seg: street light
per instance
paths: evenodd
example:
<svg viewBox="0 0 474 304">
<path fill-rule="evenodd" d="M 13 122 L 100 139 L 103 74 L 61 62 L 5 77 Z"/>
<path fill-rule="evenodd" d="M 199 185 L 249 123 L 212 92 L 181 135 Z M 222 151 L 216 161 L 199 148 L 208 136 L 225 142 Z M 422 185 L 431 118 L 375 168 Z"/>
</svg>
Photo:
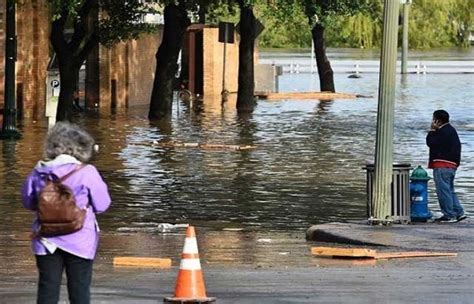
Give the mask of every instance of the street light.
<svg viewBox="0 0 474 304">
<path fill-rule="evenodd" d="M 15 102 L 15 72 L 16 50 L 16 30 L 15 25 L 16 21 L 15 14 L 15 0 L 7 0 L 6 15 L 6 31 L 5 54 L 5 72 L 4 79 L 5 83 L 4 96 L 4 109 L 2 129 L 0 132 L 0 139 L 19 139 L 21 135 L 16 127 L 16 116 L 17 114 Z"/>
</svg>

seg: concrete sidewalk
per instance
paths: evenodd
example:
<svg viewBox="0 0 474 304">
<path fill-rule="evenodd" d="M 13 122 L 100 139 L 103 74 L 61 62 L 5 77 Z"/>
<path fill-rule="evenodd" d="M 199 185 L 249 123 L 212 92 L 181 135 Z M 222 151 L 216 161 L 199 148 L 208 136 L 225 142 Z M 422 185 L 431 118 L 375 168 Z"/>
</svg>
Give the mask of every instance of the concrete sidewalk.
<svg viewBox="0 0 474 304">
<path fill-rule="evenodd" d="M 243 232 L 201 231 L 201 239 L 216 233 L 224 237 L 218 241 L 212 241 L 203 246 L 201 258 L 208 296 L 217 297 L 217 304 L 233 304 L 342 303 L 364 304 L 369 303 L 446 303 L 472 303 L 474 278 L 474 223 L 472 218 L 456 224 L 440 224 L 430 223 L 386 226 L 369 226 L 363 223 L 331 223 L 312 226 L 308 231 L 309 241 L 305 241 L 301 233 L 291 238 L 283 238 L 278 234 L 259 234 L 253 238 Z M 137 268 L 117 268 L 112 265 L 113 252 L 107 247 L 112 240 L 119 247 L 119 239 L 141 239 L 143 235 L 112 235 L 110 240 L 104 235 L 103 246 L 94 267 L 92 294 L 92 303 L 132 303 L 136 304 L 161 303 L 163 297 L 172 296 L 178 271 L 179 259 L 175 260 L 172 269 Z M 334 259 L 311 256 L 310 248 L 316 244 L 312 241 L 339 243 L 343 246 L 379 246 L 376 251 L 415 250 L 459 252 L 457 257 L 421 258 L 385 260 L 362 263 L 346 259 Z M 0 303 L 35 303 L 37 272 L 32 258 L 25 259 L 18 255 L 10 261 L 17 261 L 15 267 L 5 265 L 0 273 Z M 176 242 L 166 243 L 166 239 L 174 237 L 170 235 L 161 239 L 159 235 L 155 238 L 146 238 L 147 242 L 157 243 L 158 247 L 170 246 Z M 61 294 L 62 303 L 66 303 L 67 293 L 64 279 Z M 145 256 L 157 251 L 153 248 L 140 248 Z M 243 234 L 237 239 L 230 238 L 234 234 Z M 123 254 L 126 246 L 122 245 L 119 252 Z M 242 255 L 242 259 L 231 259 Z M 225 242 L 228 237 L 233 241 Z"/>
<path fill-rule="evenodd" d="M 382 246 L 393 247 L 408 250 L 449 251 L 460 252 L 474 252 L 474 221 L 471 217 L 461 222 L 457 223 L 416 223 L 405 225 L 379 226 L 372 226 L 368 225 L 364 222 L 356 223 L 331 223 L 311 226 L 307 231 L 306 238 L 311 241 L 339 243 L 351 245 Z"/>
</svg>

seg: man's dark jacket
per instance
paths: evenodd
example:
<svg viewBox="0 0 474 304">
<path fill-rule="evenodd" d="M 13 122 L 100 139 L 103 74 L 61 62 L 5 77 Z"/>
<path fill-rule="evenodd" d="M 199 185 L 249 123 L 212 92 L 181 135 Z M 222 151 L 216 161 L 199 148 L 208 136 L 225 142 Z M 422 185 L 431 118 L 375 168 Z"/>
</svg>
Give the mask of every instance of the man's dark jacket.
<svg viewBox="0 0 474 304">
<path fill-rule="evenodd" d="M 447 123 L 440 128 L 434 131 L 429 132 L 426 138 L 426 142 L 430 149 L 429 156 L 429 160 L 430 164 L 436 161 L 446 161 L 455 163 L 457 167 L 460 165 L 461 153 L 461 144 L 457 132 L 454 127 Z"/>
</svg>

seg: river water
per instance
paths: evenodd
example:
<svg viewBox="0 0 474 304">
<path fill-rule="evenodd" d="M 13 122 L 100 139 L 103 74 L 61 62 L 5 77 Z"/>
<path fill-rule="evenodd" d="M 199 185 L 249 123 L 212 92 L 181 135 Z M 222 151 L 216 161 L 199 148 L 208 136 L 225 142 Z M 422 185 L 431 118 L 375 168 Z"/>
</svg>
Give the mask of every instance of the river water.
<svg viewBox="0 0 474 304">
<path fill-rule="evenodd" d="M 117 253 L 154 253 L 177 254 L 182 243 L 182 235 L 159 233 L 158 223 L 189 223 L 208 233 L 200 245 L 211 262 L 214 249 L 216 261 L 239 261 L 243 263 L 266 259 L 259 248 L 277 238 L 287 247 L 304 245 L 304 231 L 312 224 L 334 221 L 360 220 L 366 218 L 365 164 L 373 162 L 374 156 L 377 107 L 378 74 L 365 74 L 359 79 L 348 78 L 346 74 L 335 74 L 336 89 L 340 92 L 354 93 L 372 97 L 349 100 L 322 101 L 314 100 L 259 101 L 254 113 L 246 117 L 237 115 L 231 102 L 222 108 L 219 102 L 190 107 L 182 102 L 176 103 L 171 121 L 151 123 L 146 119 L 147 109 L 135 109 L 109 117 L 91 117 L 78 119 L 95 137 L 101 149 L 92 161 L 102 173 L 109 186 L 113 201 L 112 208 L 99 218 L 104 235 L 103 250 L 108 258 Z M 426 166 L 428 150 L 424 143 L 434 110 L 442 108 L 449 112 L 461 138 L 463 154 L 456 181 L 457 193 L 467 213 L 474 216 L 474 74 L 419 75 L 412 74 L 397 78 L 394 143 L 394 161 Z M 0 257 L 14 261 L 19 248 L 26 255 L 28 251 L 28 230 L 32 215 L 21 207 L 19 191 L 22 181 L 42 155 L 42 145 L 47 128 L 45 121 L 23 121 L 20 126 L 23 137 L 20 141 L 0 141 L 0 226 Z M 279 84 L 281 91 L 319 91 L 317 74 L 283 74 Z M 215 143 L 237 145 L 254 145 L 255 149 L 240 151 L 225 151 L 162 147 L 153 143 L 168 140 L 192 143 Z M 430 182 L 429 208 L 433 211 L 439 211 L 434 194 L 434 184 Z M 232 253 L 217 248 L 236 248 L 245 253 L 238 258 Z M 260 258 L 248 259 L 249 252 Z M 27 265 L 34 263 L 27 259 Z"/>
</svg>

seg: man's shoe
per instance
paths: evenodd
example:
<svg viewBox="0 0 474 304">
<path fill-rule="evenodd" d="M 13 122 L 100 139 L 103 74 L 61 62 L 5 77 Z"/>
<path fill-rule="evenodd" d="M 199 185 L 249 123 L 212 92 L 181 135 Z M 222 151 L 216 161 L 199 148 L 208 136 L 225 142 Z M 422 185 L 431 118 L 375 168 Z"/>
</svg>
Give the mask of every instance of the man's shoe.
<svg viewBox="0 0 474 304">
<path fill-rule="evenodd" d="M 456 222 L 459 222 L 468 218 L 468 216 L 464 214 L 462 215 L 461 215 L 456 218 Z"/>
<path fill-rule="evenodd" d="M 435 219 L 435 222 L 444 223 L 453 223 L 457 222 L 457 219 L 455 218 L 450 218 L 444 215 L 442 217 Z"/>
</svg>

